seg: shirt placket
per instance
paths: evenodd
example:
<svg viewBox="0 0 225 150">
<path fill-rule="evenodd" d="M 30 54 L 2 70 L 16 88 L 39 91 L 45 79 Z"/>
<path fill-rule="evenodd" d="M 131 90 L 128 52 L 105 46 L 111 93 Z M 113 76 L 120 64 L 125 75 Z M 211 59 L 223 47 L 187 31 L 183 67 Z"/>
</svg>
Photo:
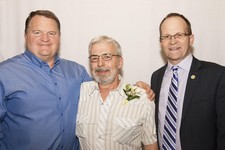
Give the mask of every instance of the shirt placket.
<svg viewBox="0 0 225 150">
<path fill-rule="evenodd" d="M 105 103 L 104 101 L 103 103 L 101 99 L 99 119 L 97 127 L 97 143 L 96 145 L 98 150 L 103 150 L 105 149 L 104 142 L 105 144 L 105 139 L 107 128 L 106 130 L 107 126 L 107 122 L 108 118 L 111 105 L 111 103 L 110 96 L 108 96 L 106 100 L 105 99 Z"/>
</svg>

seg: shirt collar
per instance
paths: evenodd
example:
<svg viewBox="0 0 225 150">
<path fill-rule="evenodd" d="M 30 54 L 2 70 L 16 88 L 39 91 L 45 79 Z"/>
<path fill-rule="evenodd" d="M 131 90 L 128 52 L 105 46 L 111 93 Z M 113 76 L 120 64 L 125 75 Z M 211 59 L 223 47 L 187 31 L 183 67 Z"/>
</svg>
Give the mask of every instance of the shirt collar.
<svg viewBox="0 0 225 150">
<path fill-rule="evenodd" d="M 25 50 L 25 53 L 24 54 L 27 59 L 32 63 L 39 67 L 40 67 L 45 64 L 47 63 L 41 60 L 41 59 L 36 56 L 31 52 L 29 50 Z M 55 58 L 54 67 L 60 63 L 60 59 L 58 55 L 56 55 Z"/>
<path fill-rule="evenodd" d="M 189 72 L 193 58 L 192 54 L 190 53 L 189 55 L 178 64 L 176 65 L 180 67 L 178 68 L 180 68 L 188 72 Z M 168 61 L 167 71 L 171 70 L 171 69 L 173 65 L 169 62 Z"/>
<path fill-rule="evenodd" d="M 122 96 L 123 86 L 123 80 L 121 75 L 119 75 L 119 78 L 120 82 L 117 88 L 112 91 L 118 91 Z M 90 91 L 89 95 L 93 94 L 95 92 L 99 92 L 100 91 L 99 88 L 98 84 L 95 80 L 94 83 L 92 87 L 90 87 Z"/>
</svg>

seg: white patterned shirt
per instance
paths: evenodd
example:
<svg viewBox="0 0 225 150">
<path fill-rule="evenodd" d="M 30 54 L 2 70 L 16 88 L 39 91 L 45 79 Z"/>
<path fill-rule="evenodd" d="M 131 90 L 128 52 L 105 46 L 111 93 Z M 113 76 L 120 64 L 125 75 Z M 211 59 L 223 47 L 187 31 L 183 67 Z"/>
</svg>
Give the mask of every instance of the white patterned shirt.
<svg viewBox="0 0 225 150">
<path fill-rule="evenodd" d="M 134 99 L 124 103 L 126 96 L 123 90 L 126 84 L 122 84 L 122 78 L 120 84 L 118 88 L 111 91 L 104 102 L 102 101 L 98 86 L 98 84 L 94 81 L 86 82 L 82 83 L 77 117 L 76 126 L 76 136 L 79 138 L 81 149 L 84 150 L 141 150 L 142 144 L 146 145 L 153 144 L 156 140 L 155 115 L 155 106 L 154 102 L 149 100 L 146 95 L 145 91 L 137 87 L 137 91 L 140 91 L 140 99 Z"/>
</svg>

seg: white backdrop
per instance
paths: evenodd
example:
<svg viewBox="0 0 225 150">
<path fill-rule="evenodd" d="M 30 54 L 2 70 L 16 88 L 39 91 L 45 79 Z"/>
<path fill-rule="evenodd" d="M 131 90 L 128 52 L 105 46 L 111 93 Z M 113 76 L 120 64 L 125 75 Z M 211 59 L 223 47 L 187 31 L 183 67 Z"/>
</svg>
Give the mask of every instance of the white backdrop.
<svg viewBox="0 0 225 150">
<path fill-rule="evenodd" d="M 100 35 L 107 35 L 113 37 L 121 44 L 125 61 L 123 69 L 125 81 L 135 83 L 138 79 L 149 83 L 152 72 L 164 64 L 160 52 L 158 27 L 161 20 L 170 12 L 178 12 L 183 14 L 190 20 L 195 38 L 194 49 L 194 54 L 197 58 L 215 62 L 220 64 L 225 65 L 225 35 L 225 0 L 0 0 L 0 62 L 8 58 L 24 52 L 24 22 L 31 10 L 46 9 L 53 11 L 57 15 L 61 22 L 62 29 L 61 44 L 61 57 L 72 60 L 84 65 L 89 71 L 88 62 L 88 52 L 87 48 L 90 40 L 94 37 Z"/>
</svg>

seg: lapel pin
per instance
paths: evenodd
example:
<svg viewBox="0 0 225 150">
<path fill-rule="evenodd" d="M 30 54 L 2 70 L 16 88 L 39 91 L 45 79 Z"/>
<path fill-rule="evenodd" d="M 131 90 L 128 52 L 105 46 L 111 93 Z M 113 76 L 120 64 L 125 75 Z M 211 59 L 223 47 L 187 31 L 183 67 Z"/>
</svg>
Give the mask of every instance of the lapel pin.
<svg viewBox="0 0 225 150">
<path fill-rule="evenodd" d="M 191 79 L 195 79 L 197 77 L 195 75 L 191 75 Z"/>
</svg>

